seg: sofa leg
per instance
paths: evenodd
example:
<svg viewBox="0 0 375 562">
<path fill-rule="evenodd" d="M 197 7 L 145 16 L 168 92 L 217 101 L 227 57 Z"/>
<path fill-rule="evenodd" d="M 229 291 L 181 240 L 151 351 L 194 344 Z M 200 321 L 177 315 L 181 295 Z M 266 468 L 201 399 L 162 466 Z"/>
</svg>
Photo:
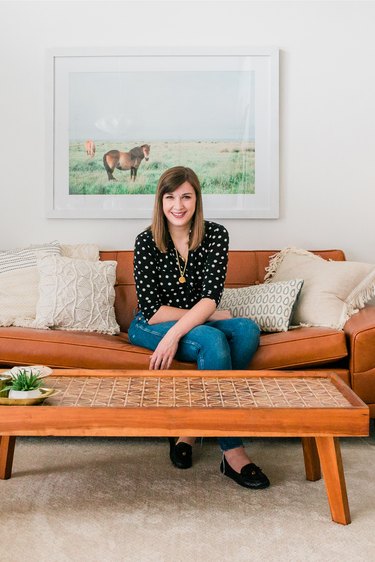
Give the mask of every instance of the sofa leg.
<svg viewBox="0 0 375 562">
<path fill-rule="evenodd" d="M 321 470 L 318 452 L 315 438 L 311 437 L 302 438 L 302 443 L 305 466 L 306 479 L 310 481 L 316 481 L 321 479 Z"/>
<path fill-rule="evenodd" d="M 13 461 L 14 453 L 16 438 L 15 436 L 2 435 L 0 438 L 0 479 L 7 479 L 11 478 Z"/>
</svg>

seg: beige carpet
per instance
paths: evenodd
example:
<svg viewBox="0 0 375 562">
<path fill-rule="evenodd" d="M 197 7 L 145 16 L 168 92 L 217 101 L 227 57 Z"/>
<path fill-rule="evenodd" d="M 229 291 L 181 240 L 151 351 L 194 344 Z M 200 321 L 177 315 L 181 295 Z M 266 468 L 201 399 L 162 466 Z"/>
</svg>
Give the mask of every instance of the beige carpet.
<svg viewBox="0 0 375 562">
<path fill-rule="evenodd" d="M 195 467 L 186 471 L 177 470 L 169 463 L 167 439 L 37 438 L 19 438 L 16 447 L 13 478 L 0 483 L 1 504 L 0 511 L 1 534 L 0 545 L 0 561 L 5 562 L 80 562 L 161 561 L 165 562 L 258 561 L 361 561 L 374 559 L 375 533 L 375 435 L 373 431 L 371 438 L 342 439 L 342 451 L 353 523 L 345 527 L 331 522 L 323 480 L 314 483 L 305 481 L 301 444 L 297 439 L 249 439 L 246 446 L 271 480 L 271 488 L 261 491 L 250 491 L 240 487 L 219 473 L 220 452 L 214 439 L 205 439 L 202 447 L 195 445 Z"/>
</svg>

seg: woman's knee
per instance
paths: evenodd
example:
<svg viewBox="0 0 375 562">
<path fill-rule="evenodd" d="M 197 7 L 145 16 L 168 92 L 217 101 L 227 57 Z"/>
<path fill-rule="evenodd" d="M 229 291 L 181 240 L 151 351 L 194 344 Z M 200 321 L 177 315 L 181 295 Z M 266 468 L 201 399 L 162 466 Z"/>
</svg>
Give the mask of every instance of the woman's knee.
<svg viewBox="0 0 375 562">
<path fill-rule="evenodd" d="M 206 325 L 199 325 L 191 330 L 183 339 L 188 343 L 192 343 L 197 345 L 201 353 L 215 354 L 218 360 L 223 360 L 230 356 L 230 348 L 226 337 L 224 333 L 217 329 Z"/>
<path fill-rule="evenodd" d="M 235 327 L 235 331 L 236 335 L 242 338 L 249 340 L 259 341 L 260 335 L 260 329 L 258 325 L 252 320 L 247 318 L 235 318 L 234 321 Z"/>
<path fill-rule="evenodd" d="M 225 334 L 221 331 L 215 328 L 209 326 L 203 325 L 199 325 L 191 330 L 186 336 L 190 339 L 192 339 L 202 345 L 207 346 L 211 346 L 219 348 L 225 347 L 226 349 L 227 341 Z"/>
<path fill-rule="evenodd" d="M 197 352 L 197 361 L 199 369 L 213 370 L 211 369 L 226 370 L 231 369 L 232 366 L 230 346 L 224 333 L 217 329 L 206 325 L 201 325 L 193 329 L 181 340 L 188 345 L 195 345 Z"/>
</svg>

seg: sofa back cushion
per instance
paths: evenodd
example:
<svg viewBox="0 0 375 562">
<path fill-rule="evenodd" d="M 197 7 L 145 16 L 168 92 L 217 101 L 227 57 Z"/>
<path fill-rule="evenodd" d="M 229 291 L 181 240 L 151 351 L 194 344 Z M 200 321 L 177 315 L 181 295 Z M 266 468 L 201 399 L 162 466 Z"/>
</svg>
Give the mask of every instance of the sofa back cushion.
<svg viewBox="0 0 375 562">
<path fill-rule="evenodd" d="M 101 251 L 100 256 L 101 260 L 115 260 L 118 262 L 116 275 L 117 277 L 115 289 L 116 293 L 115 305 L 116 319 L 120 326 L 122 331 L 126 332 L 133 318 L 137 305 L 137 299 L 133 274 L 133 250 L 125 250 L 123 251 Z M 269 257 L 275 254 L 280 250 L 231 250 L 229 254 L 228 269 L 225 287 L 242 287 L 256 284 L 263 283 L 265 274 L 265 269 L 269 264 Z M 345 261 L 345 254 L 340 250 L 322 250 L 313 252 L 327 260 Z"/>
</svg>

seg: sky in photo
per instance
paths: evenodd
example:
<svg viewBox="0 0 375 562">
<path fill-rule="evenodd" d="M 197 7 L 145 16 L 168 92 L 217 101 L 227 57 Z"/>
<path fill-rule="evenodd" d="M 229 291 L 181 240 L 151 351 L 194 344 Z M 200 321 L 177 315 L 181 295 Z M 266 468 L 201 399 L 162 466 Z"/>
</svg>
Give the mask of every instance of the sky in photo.
<svg viewBox="0 0 375 562">
<path fill-rule="evenodd" d="M 159 140 L 203 140 L 222 140 L 253 141 L 255 134 L 254 116 L 255 112 L 255 71 L 142 71 L 138 72 L 128 71 L 124 72 L 77 72 L 69 74 L 69 137 L 71 141 L 76 139 L 111 140 L 138 140 L 144 142 Z"/>
</svg>

